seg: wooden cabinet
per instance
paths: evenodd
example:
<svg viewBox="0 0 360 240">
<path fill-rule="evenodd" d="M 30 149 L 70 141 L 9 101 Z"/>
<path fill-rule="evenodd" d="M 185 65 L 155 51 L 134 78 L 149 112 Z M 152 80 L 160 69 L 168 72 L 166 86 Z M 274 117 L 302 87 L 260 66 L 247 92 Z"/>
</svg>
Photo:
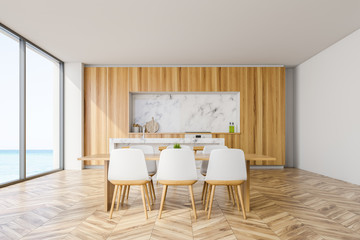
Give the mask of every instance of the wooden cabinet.
<svg viewBox="0 0 360 240">
<path fill-rule="evenodd" d="M 128 136 L 129 128 L 129 89 L 128 72 L 128 68 L 108 68 L 107 83 L 108 81 L 107 96 L 107 138 L 125 138 Z"/>
<path fill-rule="evenodd" d="M 180 68 L 176 67 L 136 67 L 134 68 L 130 68 L 129 72 L 130 92 L 151 92 L 172 91 L 180 91 Z"/>
<path fill-rule="evenodd" d="M 220 91 L 220 68 L 216 67 L 181 67 L 181 92 L 205 92 Z"/>
<path fill-rule="evenodd" d="M 282 164 L 285 164 L 285 72 L 284 68 L 265 68 L 261 68 L 261 74 L 262 84 L 259 88 L 263 91 L 258 93 L 261 98 L 262 102 L 257 105 L 262 105 L 262 115 L 261 128 L 261 135 L 257 136 L 257 147 L 256 152 L 259 153 L 275 156 L 279 159 L 283 160 Z"/>
<path fill-rule="evenodd" d="M 89 155 L 99 153 L 108 153 L 107 128 L 107 68 L 98 68 L 92 67 L 90 68 L 85 68 L 84 75 L 84 96 L 85 100 L 84 105 L 84 155 Z M 90 164 L 98 164 L 95 162 Z"/>
<path fill-rule="evenodd" d="M 285 68 L 281 67 L 159 67 L 103 68 L 85 67 L 85 127 L 84 131 L 85 141 L 85 154 L 108 153 L 108 139 L 114 137 L 141 137 L 143 134 L 129 134 L 129 92 L 219 92 L 223 91 L 240 92 L 240 124 L 241 134 L 213 133 L 214 137 L 224 138 L 227 147 L 240 148 L 249 153 L 265 154 L 277 157 L 276 163 L 253 162 L 252 164 L 261 165 L 267 164 L 274 165 L 285 165 Z M 184 133 L 162 133 L 160 134 L 147 134 L 146 137 L 184 137 Z"/>
</svg>

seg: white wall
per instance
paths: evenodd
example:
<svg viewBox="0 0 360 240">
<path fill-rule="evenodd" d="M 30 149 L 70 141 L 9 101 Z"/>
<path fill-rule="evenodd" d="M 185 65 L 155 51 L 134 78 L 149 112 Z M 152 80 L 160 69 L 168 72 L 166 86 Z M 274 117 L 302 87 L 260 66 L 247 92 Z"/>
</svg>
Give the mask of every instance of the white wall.
<svg viewBox="0 0 360 240">
<path fill-rule="evenodd" d="M 295 68 L 295 161 L 296 167 L 360 185 L 360 29 Z"/>
<path fill-rule="evenodd" d="M 83 94 L 83 63 L 65 63 L 64 101 L 64 161 L 65 161 L 64 165 L 65 169 L 83 169 L 82 162 L 77 160 L 77 158 L 83 156 L 83 103 L 84 99 Z"/>
</svg>

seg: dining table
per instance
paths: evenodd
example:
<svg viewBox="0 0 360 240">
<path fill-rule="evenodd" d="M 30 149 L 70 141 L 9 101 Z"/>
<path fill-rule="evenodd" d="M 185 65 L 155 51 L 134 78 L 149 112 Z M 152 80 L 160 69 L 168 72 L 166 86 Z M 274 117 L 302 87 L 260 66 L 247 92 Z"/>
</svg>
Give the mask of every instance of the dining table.
<svg viewBox="0 0 360 240">
<path fill-rule="evenodd" d="M 84 156 L 77 159 L 83 161 L 88 160 L 92 160 L 103 161 L 104 165 L 104 208 L 106 212 L 110 210 L 113 194 L 114 189 L 114 185 L 108 180 L 109 162 L 110 158 L 110 154 L 96 154 L 92 155 Z M 274 161 L 277 159 L 271 156 L 259 154 L 250 153 L 250 154 L 245 153 L 246 166 L 247 174 L 247 179 L 245 182 L 243 189 L 244 202 L 245 206 L 245 209 L 248 213 L 250 210 L 250 184 L 251 180 L 250 171 L 250 161 L 262 161 L 266 162 L 270 161 Z M 195 161 L 208 161 L 210 158 L 210 154 L 206 154 L 199 152 L 195 152 Z M 146 161 L 156 161 L 160 159 L 160 153 L 153 154 L 145 154 Z"/>
</svg>

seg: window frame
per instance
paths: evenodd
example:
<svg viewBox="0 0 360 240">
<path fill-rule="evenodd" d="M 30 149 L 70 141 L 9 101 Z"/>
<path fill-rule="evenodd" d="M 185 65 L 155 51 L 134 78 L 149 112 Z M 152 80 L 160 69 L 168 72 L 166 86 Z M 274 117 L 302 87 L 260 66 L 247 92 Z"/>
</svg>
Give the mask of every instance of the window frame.
<svg viewBox="0 0 360 240">
<path fill-rule="evenodd" d="M 0 188 L 3 187 L 39 177 L 50 174 L 56 172 L 64 170 L 64 62 L 59 59 L 43 49 L 12 30 L 1 23 L 0 24 L 0 29 L 11 37 L 13 37 L 19 40 L 19 62 L 20 60 L 19 69 L 19 111 L 20 109 L 19 118 L 20 116 L 19 123 L 20 123 L 19 128 L 19 176 L 18 180 L 11 181 L 0 184 Z M 48 171 L 28 177 L 26 175 L 26 46 L 30 46 L 41 54 L 55 62 L 59 64 L 59 132 L 59 169 L 56 169 Z"/>
</svg>

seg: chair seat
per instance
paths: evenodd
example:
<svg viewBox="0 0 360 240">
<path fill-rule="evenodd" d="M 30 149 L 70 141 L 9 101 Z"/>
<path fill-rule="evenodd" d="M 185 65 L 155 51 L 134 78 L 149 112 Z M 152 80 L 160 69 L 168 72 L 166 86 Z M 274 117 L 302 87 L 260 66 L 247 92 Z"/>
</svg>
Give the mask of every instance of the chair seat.
<svg viewBox="0 0 360 240">
<path fill-rule="evenodd" d="M 151 181 L 150 176 L 148 179 L 142 180 L 110 180 L 110 182 L 114 185 L 142 185 L 147 183 Z"/>
<path fill-rule="evenodd" d="M 206 180 L 207 183 L 213 185 L 238 185 L 243 183 L 245 181 L 243 180 Z"/>
<path fill-rule="evenodd" d="M 159 183 L 165 185 L 191 185 L 197 182 L 197 180 L 158 180 Z"/>
</svg>

